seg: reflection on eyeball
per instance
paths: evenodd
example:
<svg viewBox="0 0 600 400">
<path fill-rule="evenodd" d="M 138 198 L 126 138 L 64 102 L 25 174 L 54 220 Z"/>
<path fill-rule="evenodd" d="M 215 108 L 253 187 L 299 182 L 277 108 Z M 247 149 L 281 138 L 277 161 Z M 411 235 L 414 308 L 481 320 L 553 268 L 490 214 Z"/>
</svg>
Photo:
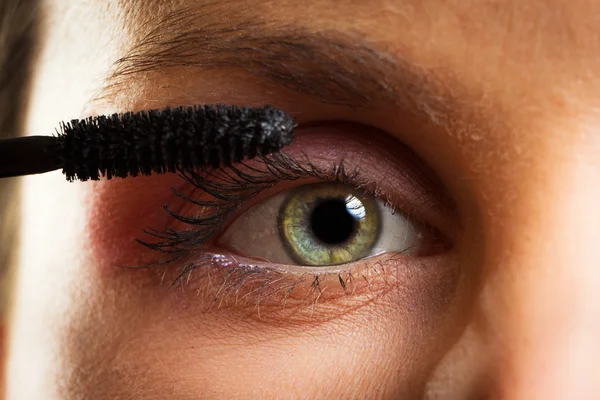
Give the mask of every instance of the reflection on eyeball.
<svg viewBox="0 0 600 400">
<path fill-rule="evenodd" d="M 318 183 L 299 186 L 256 205 L 235 220 L 221 237 L 218 244 L 243 256 L 264 260 L 274 263 L 313 266 L 328 266 L 344 264 L 388 252 L 402 252 L 409 254 L 419 247 L 424 238 L 422 232 L 401 213 L 395 213 L 381 201 L 348 185 L 336 183 Z"/>
</svg>

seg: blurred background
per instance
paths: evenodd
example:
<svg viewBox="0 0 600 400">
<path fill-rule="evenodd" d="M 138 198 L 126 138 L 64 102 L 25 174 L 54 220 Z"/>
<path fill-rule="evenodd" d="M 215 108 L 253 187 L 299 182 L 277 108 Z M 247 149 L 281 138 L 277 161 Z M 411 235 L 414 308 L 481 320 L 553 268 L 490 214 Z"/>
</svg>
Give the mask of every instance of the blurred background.
<svg viewBox="0 0 600 400">
<path fill-rule="evenodd" d="M 38 14 L 39 8 L 38 0 L 0 0 L 0 139 L 21 135 L 24 130 L 23 125 L 28 107 L 28 98 L 32 65 L 35 61 L 35 51 L 37 43 Z M 10 282 L 10 266 L 14 264 L 17 256 L 19 219 L 19 183 L 17 179 L 1 179 L 0 184 L 0 310 L 2 314 L 2 323 L 0 335 L 4 347 L 6 343 L 5 330 Z"/>
</svg>

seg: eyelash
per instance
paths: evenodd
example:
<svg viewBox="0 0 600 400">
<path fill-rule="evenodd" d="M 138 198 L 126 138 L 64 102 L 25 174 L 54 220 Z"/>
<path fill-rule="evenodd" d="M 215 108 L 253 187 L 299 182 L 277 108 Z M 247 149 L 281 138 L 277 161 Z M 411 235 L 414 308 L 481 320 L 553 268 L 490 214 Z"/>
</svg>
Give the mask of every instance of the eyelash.
<svg viewBox="0 0 600 400">
<path fill-rule="evenodd" d="M 192 227 L 188 230 L 176 229 L 168 225 L 164 230 L 144 229 L 144 233 L 155 240 L 144 240 L 137 238 L 137 242 L 163 256 L 160 261 L 138 268 L 161 267 L 163 282 L 172 266 L 177 268 L 169 286 L 182 288 L 192 281 L 192 275 L 199 282 L 221 282 L 218 288 L 204 289 L 212 307 L 220 308 L 232 302 L 238 306 L 241 300 L 256 306 L 275 296 L 280 296 L 284 309 L 292 297 L 305 305 L 316 304 L 321 299 L 338 298 L 329 290 L 324 296 L 324 282 L 334 282 L 338 287 L 337 292 L 341 295 L 355 294 L 363 285 L 380 294 L 387 288 L 393 286 L 394 275 L 387 272 L 385 264 L 402 253 L 390 254 L 387 260 L 361 260 L 362 268 L 359 275 L 355 270 L 346 266 L 341 267 L 310 269 L 298 275 L 287 274 L 273 268 L 240 263 L 233 257 L 209 253 L 206 244 L 221 232 L 225 226 L 247 201 L 284 181 L 313 180 L 332 182 L 349 185 L 379 199 L 383 197 L 376 184 L 362 180 L 358 168 L 348 169 L 343 159 L 326 170 L 316 167 L 305 153 L 301 159 L 296 159 L 284 153 L 259 158 L 251 164 L 245 163 L 216 170 L 194 171 L 180 171 L 180 175 L 189 187 L 195 189 L 190 196 L 172 188 L 174 195 L 203 212 L 201 216 L 188 216 L 165 205 L 163 208 L 173 220 Z M 196 190 L 205 195 L 211 196 L 209 200 L 196 200 L 191 197 Z M 369 280 L 372 274 L 378 279 Z"/>
<path fill-rule="evenodd" d="M 214 200 L 205 201 L 195 200 L 177 190 L 172 189 L 174 195 L 189 203 L 202 208 L 205 212 L 205 216 L 185 216 L 165 205 L 162 207 L 173 219 L 196 228 L 190 231 L 177 230 L 168 226 L 162 231 L 151 229 L 143 229 L 144 233 L 159 240 L 155 242 L 149 242 L 137 238 L 137 242 L 153 250 L 163 253 L 179 255 L 183 253 L 198 250 L 221 230 L 225 224 L 241 207 L 248 200 L 284 181 L 294 181 L 311 178 L 326 181 L 357 186 L 359 174 L 358 169 L 349 174 L 343 160 L 337 165 L 333 164 L 329 173 L 317 168 L 305 154 L 305 160 L 301 162 L 283 153 L 259 158 L 264 170 L 244 163 L 239 163 L 247 172 L 233 165 L 215 170 L 195 171 L 180 171 L 180 176 L 195 189 L 211 196 Z"/>
</svg>

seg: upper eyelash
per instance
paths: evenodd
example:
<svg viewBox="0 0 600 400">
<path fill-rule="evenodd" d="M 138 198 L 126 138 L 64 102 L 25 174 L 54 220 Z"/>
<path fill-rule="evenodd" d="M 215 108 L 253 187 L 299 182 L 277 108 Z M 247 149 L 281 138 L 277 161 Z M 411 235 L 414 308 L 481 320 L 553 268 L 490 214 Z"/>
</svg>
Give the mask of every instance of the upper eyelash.
<svg viewBox="0 0 600 400">
<path fill-rule="evenodd" d="M 163 208 L 173 219 L 195 228 L 188 230 L 177 230 L 168 225 L 162 231 L 148 228 L 142 231 L 157 240 L 153 242 L 136 238 L 137 242 L 154 251 L 169 254 L 171 258 L 160 263 L 161 265 L 184 257 L 191 252 L 200 250 L 203 245 L 217 235 L 224 225 L 240 208 L 244 202 L 256 196 L 262 191 L 273 187 L 280 182 L 311 178 L 361 187 L 358 169 L 348 170 L 343 161 L 332 165 L 328 172 L 314 165 L 305 154 L 303 160 L 298 160 L 284 153 L 279 153 L 274 155 L 261 157 L 258 166 L 251 166 L 245 163 L 238 164 L 245 169 L 243 170 L 235 166 L 197 172 L 188 170 L 180 171 L 180 176 L 195 188 L 209 195 L 212 199 L 207 201 L 195 200 L 173 188 L 174 195 L 189 203 L 203 208 L 204 212 L 202 216 L 185 216 L 164 205 Z"/>
</svg>

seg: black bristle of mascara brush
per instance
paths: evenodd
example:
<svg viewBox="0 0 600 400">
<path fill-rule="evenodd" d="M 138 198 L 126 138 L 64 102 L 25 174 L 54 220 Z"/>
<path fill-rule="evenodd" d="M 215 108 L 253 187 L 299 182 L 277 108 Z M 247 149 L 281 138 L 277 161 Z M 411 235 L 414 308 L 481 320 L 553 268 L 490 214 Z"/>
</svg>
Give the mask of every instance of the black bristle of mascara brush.
<svg viewBox="0 0 600 400">
<path fill-rule="evenodd" d="M 179 169 L 191 169 L 226 165 L 279 151 L 284 146 L 290 144 L 295 126 L 293 119 L 286 113 L 276 108 L 268 106 L 258 108 L 219 105 L 215 106 L 196 106 L 94 117 L 82 120 L 75 120 L 62 125 L 53 149 L 48 150 L 57 155 L 58 162 L 69 181 L 78 180 L 97 180 L 103 176 L 107 178 L 146 175 L 153 173 L 175 172 Z"/>
</svg>

